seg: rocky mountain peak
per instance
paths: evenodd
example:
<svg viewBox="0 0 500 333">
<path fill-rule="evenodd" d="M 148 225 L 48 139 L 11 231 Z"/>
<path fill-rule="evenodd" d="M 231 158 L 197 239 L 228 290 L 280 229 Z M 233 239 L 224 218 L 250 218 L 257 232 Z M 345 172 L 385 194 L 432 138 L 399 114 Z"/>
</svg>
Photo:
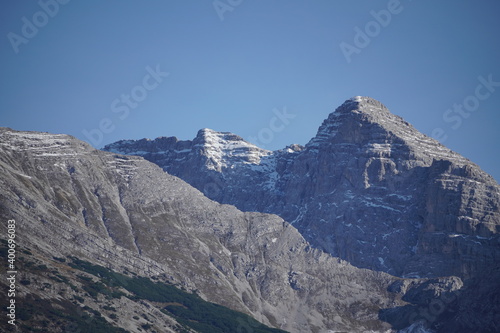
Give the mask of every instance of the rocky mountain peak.
<svg viewBox="0 0 500 333">
<path fill-rule="evenodd" d="M 355 96 L 347 100 L 326 118 L 318 130 L 317 135 L 306 145 L 310 147 L 318 147 L 325 143 L 343 142 L 358 143 L 378 134 L 384 143 L 389 136 L 390 129 L 383 126 L 395 122 L 394 126 L 408 125 L 405 121 L 390 113 L 388 109 L 380 102 L 370 97 Z"/>
<path fill-rule="evenodd" d="M 377 100 L 370 97 L 364 96 L 355 96 L 345 101 L 335 112 L 354 112 L 358 113 L 361 112 L 371 114 L 379 112 L 383 112 L 388 113 L 389 111 L 386 106 Z"/>
<path fill-rule="evenodd" d="M 432 164 L 434 160 L 450 160 L 460 165 L 470 164 L 471 162 L 462 156 L 452 151 L 434 139 L 420 132 L 401 117 L 390 112 L 384 104 L 370 97 L 355 96 L 347 100 L 325 119 L 319 128 L 317 134 L 306 146 L 312 152 L 328 149 L 333 144 L 347 147 L 352 145 L 365 147 L 367 151 L 373 151 L 378 155 L 396 150 L 403 151 L 406 157 L 426 166 Z"/>
<path fill-rule="evenodd" d="M 4 127 L 0 127 L 0 135 L 3 139 L 0 142 L 0 146 L 6 149 L 11 149 L 19 151 L 30 151 L 33 157 L 56 156 L 74 156 L 76 151 L 81 152 L 91 150 L 91 146 L 83 142 L 75 140 L 75 138 L 69 135 L 63 134 L 54 134 L 34 132 L 14 131 L 12 129 Z"/>
<path fill-rule="evenodd" d="M 420 132 L 402 118 L 390 112 L 383 104 L 372 98 L 356 96 L 347 100 L 324 120 L 315 137 L 304 147 L 296 145 L 272 152 L 256 147 L 233 134 L 205 129 L 183 149 L 177 145 L 157 150 L 154 154 L 142 155 L 140 146 L 135 147 L 138 153 L 133 153 L 135 143 L 128 143 L 117 150 L 131 154 L 141 155 L 191 184 L 213 200 L 234 205 L 243 210 L 277 214 L 297 228 L 312 245 L 361 267 L 384 271 L 401 276 L 434 276 L 447 275 L 470 276 L 472 272 L 488 265 L 491 245 L 499 229 L 500 215 L 498 208 L 500 191 L 496 182 L 475 164 Z M 465 254 L 472 245 L 481 255 L 470 261 Z"/>
<path fill-rule="evenodd" d="M 204 140 L 205 142 L 209 143 L 215 141 L 213 140 L 219 141 L 223 140 L 224 141 L 245 141 L 240 137 L 232 133 L 228 132 L 219 132 L 212 129 L 206 128 L 202 128 L 204 129 L 199 130 L 197 134 L 196 139 Z"/>
<path fill-rule="evenodd" d="M 206 128 L 200 130 L 193 142 L 193 148 L 197 149 L 201 155 L 205 156 L 209 162 L 208 164 L 212 170 L 219 171 L 226 167 L 230 167 L 235 164 L 258 164 L 261 158 L 270 154 L 270 151 L 260 148 L 246 141 L 239 136 L 229 132 L 219 132 Z"/>
</svg>

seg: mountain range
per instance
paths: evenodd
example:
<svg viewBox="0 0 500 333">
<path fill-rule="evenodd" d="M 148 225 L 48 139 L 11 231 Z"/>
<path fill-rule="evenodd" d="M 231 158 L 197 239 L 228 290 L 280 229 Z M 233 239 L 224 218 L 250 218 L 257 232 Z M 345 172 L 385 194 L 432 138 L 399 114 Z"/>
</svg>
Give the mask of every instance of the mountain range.
<svg viewBox="0 0 500 333">
<path fill-rule="evenodd" d="M 180 141 L 173 137 L 164 137 L 153 140 L 121 141 L 106 146 L 104 150 L 130 155 L 137 155 L 157 164 L 170 174 L 178 176 L 217 202 L 231 204 L 244 211 L 256 211 L 279 215 L 297 229 L 311 245 L 360 267 L 383 271 L 402 277 L 431 277 L 451 275 L 469 277 L 473 272 L 489 266 L 499 258 L 494 249 L 498 243 L 495 236 L 500 230 L 500 189 L 495 180 L 470 161 L 419 132 L 401 118 L 391 113 L 378 101 L 365 97 L 356 97 L 348 100 L 327 118 L 320 127 L 316 136 L 304 146 L 293 145 L 274 152 L 263 150 L 230 133 L 222 133 L 203 128 L 193 141 Z"/>
<path fill-rule="evenodd" d="M 277 151 L 264 150 L 231 133 L 202 129 L 193 140 L 183 141 L 173 137 L 119 141 L 99 150 L 68 135 L 0 129 L 0 219 L 16 221 L 18 329 L 23 331 L 78 332 L 92 331 L 167 332 L 368 332 L 494 332 L 500 330 L 500 207 L 500 186 L 478 166 L 421 133 L 376 100 L 366 97 L 355 97 L 346 101 L 322 123 L 316 136 L 304 146 L 292 145 Z M 2 252 L 7 258 L 7 242 L 3 242 Z M 2 235 L 7 235 L 7 224 L 2 224 Z M 1 299 L 8 299 L 4 287 Z"/>
</svg>

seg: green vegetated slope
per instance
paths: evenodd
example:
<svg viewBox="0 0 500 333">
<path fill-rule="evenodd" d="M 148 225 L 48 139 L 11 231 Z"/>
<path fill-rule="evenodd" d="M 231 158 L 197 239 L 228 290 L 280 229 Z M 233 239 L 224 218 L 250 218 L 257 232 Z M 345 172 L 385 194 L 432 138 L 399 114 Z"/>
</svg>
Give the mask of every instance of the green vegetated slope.
<svg viewBox="0 0 500 333">
<path fill-rule="evenodd" d="M 18 273 L 18 292 L 16 298 L 17 307 L 15 328 L 3 322 L 1 326 L 10 330 L 24 332 L 63 332 L 70 333 L 129 332 L 120 326 L 124 318 L 120 318 L 120 310 L 116 304 L 123 297 L 127 302 L 140 303 L 146 301 L 169 317 L 175 319 L 174 325 L 164 326 L 166 332 L 204 332 L 217 333 L 247 331 L 258 333 L 280 333 L 285 331 L 268 327 L 247 315 L 204 300 L 195 293 L 191 293 L 169 284 L 138 276 L 129 272 L 125 275 L 74 257 L 45 259 L 35 255 L 30 250 L 20 250 L 17 260 Z M 140 332 L 163 332 L 160 325 L 146 313 L 138 313 L 134 317 Z M 7 251 L 6 242 L 1 239 L 0 252 L 4 258 Z M 0 292 L 2 299 L 7 299 L 5 285 Z"/>
<path fill-rule="evenodd" d="M 110 294 L 117 288 L 123 288 L 130 292 L 134 295 L 132 299 L 145 300 L 166 304 L 162 311 L 172 315 L 178 322 L 199 332 L 215 333 L 232 332 L 240 331 L 245 326 L 253 327 L 253 332 L 257 333 L 274 332 L 272 333 L 286 332 L 281 330 L 267 327 L 247 315 L 210 302 L 205 301 L 196 294 L 186 292 L 174 286 L 159 282 L 155 282 L 148 278 L 142 277 L 129 277 L 119 273 L 114 272 L 103 267 L 71 257 L 72 263 L 68 264 L 73 268 L 80 269 L 95 276 L 100 277 L 101 281 L 99 285 L 90 285 L 86 288 L 93 288 L 96 292 L 100 292 Z"/>
</svg>

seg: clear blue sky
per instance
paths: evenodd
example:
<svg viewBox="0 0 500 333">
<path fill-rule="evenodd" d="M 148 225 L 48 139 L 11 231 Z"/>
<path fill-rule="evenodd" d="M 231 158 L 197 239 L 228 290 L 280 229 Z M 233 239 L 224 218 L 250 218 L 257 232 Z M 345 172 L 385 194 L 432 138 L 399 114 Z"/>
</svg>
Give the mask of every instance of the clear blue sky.
<svg viewBox="0 0 500 333">
<path fill-rule="evenodd" d="M 0 125 L 16 129 L 67 133 L 93 143 L 98 147 L 117 140 L 176 136 L 181 139 L 192 139 L 201 127 L 233 132 L 268 149 L 278 149 L 293 143 L 305 144 L 315 133 L 324 118 L 346 99 L 356 95 L 366 95 L 377 99 L 429 136 L 439 127 L 445 144 L 478 164 L 486 171 L 500 179 L 500 82 L 500 13 L 500 1 L 470 1 L 392 0 L 388 1 L 318 0 L 234 0 L 208 1 L 164 0 L 150 1 L 44 0 L 36 1 L 4 0 L 0 6 L 0 60 L 1 80 Z M 284 112 L 295 116 L 281 120 L 275 114 Z M 93 135 L 93 139 L 86 138 L 84 131 Z"/>
</svg>

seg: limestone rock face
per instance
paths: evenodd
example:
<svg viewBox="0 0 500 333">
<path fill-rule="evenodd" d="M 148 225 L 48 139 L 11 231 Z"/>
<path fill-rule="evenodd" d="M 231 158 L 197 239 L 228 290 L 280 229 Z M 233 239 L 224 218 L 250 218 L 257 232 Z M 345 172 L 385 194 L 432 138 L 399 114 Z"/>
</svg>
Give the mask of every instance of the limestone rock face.
<svg viewBox="0 0 500 333">
<path fill-rule="evenodd" d="M 62 304 L 105 311 L 105 320 L 135 333 L 152 323 L 161 322 L 154 330 L 166 332 L 183 331 L 176 319 L 161 311 L 161 305 L 122 297 L 113 301 L 103 297 L 97 302 L 77 288 L 95 277 L 85 276 L 59 261 L 72 256 L 133 276 L 148 277 L 195 291 L 207 300 L 244 312 L 265 324 L 291 332 L 431 332 L 496 331 L 500 325 L 498 306 L 500 193 L 498 184 L 476 165 L 424 135 L 372 98 L 356 97 L 346 101 L 322 123 L 316 136 L 305 146 L 292 145 L 277 151 L 263 150 L 233 134 L 203 129 L 192 142 L 163 137 L 153 140 L 119 141 L 99 151 L 70 136 L 0 129 L 0 220 L 15 219 L 20 256 L 31 255 L 24 263 L 41 271 L 20 273 L 25 282 L 19 286 L 19 296 L 38 304 Z M 1 281 L 0 296 L 4 297 L 7 281 Z M 0 232 L 7 236 L 6 223 L 1 224 Z"/>
<path fill-rule="evenodd" d="M 205 197 L 202 193 L 175 176 L 169 175 L 156 165 L 141 158 L 99 151 L 69 136 L 43 133 L 19 132 L 4 128 L 0 130 L 0 219 L 16 219 L 17 243 L 41 260 L 54 264 L 52 259 L 73 256 L 104 266 L 119 272 L 126 271 L 182 286 L 189 290 L 196 290 L 206 299 L 252 315 L 263 323 L 292 332 L 361 331 L 386 332 L 392 325 L 379 318 L 379 310 L 405 304 L 400 295 L 386 289 L 398 279 L 387 274 L 354 267 L 348 263 L 311 247 L 295 228 L 276 215 L 242 212 L 233 206 L 220 204 Z M 36 295 L 45 299 L 61 300 L 62 289 L 39 290 L 37 283 L 22 286 L 22 295 Z M 130 330 L 132 319 L 125 318 L 116 322 Z M 122 298 L 122 306 L 130 306 L 129 313 L 134 312 L 130 300 Z M 85 297 L 84 304 L 95 304 Z M 3 223 L 1 233 L 7 234 Z M 135 304 L 135 309 L 146 305 Z"/>
<path fill-rule="evenodd" d="M 157 164 L 170 173 L 180 177 L 217 202 L 235 205 L 242 210 L 277 214 L 295 227 L 311 245 L 360 267 L 383 271 L 399 276 L 418 277 L 435 277 L 453 275 L 468 278 L 500 260 L 500 244 L 498 234 L 500 227 L 500 188 L 494 179 L 470 161 L 421 133 L 401 118 L 393 114 L 381 103 L 371 98 L 358 96 L 348 100 L 327 118 L 320 127 L 316 136 L 305 146 L 293 145 L 274 152 L 261 149 L 233 134 L 201 130 L 193 141 L 179 141 L 174 137 L 152 140 L 122 141 L 106 146 L 104 150 L 133 155 L 139 155 Z"/>
</svg>

